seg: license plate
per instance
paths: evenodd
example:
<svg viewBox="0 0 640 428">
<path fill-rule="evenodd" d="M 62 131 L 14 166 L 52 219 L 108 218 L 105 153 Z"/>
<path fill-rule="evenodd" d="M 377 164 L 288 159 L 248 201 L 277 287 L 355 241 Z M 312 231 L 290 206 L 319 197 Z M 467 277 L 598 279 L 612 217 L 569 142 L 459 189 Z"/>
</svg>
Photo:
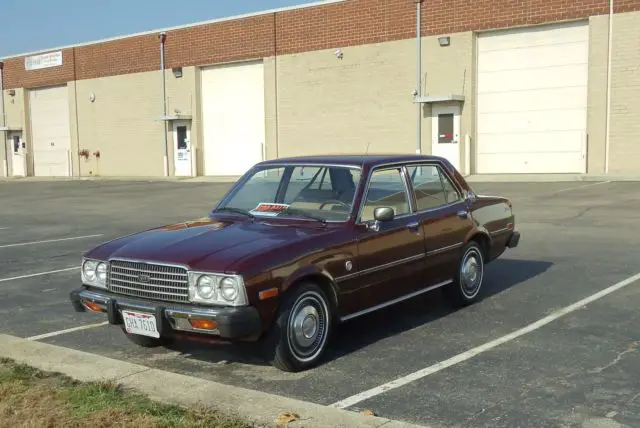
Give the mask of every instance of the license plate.
<svg viewBox="0 0 640 428">
<path fill-rule="evenodd" d="M 156 323 L 156 319 L 154 314 L 143 313 L 130 311 L 122 311 L 123 318 L 125 329 L 128 333 L 158 338 L 160 337 Z"/>
</svg>

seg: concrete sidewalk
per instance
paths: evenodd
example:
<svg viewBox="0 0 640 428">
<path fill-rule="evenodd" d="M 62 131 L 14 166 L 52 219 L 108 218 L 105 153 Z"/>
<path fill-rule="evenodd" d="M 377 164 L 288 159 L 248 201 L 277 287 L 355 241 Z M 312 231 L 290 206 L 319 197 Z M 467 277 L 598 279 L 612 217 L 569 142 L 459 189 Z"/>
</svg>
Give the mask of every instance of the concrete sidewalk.
<svg viewBox="0 0 640 428">
<path fill-rule="evenodd" d="M 279 414 L 289 412 L 296 413 L 300 418 L 286 426 L 293 427 L 318 428 L 354 428 L 358 427 L 419 428 L 420 426 L 372 416 L 364 416 L 357 413 L 275 395 L 218 383 L 180 374 L 154 369 L 144 366 L 57 346 L 0 334 L 0 357 L 7 358 L 26 364 L 41 370 L 60 373 L 81 381 L 112 380 L 128 388 L 132 388 L 160 402 L 189 406 L 203 404 L 211 406 L 222 413 L 239 416 L 251 423 L 264 427 L 277 426 L 276 420 Z"/>
</svg>

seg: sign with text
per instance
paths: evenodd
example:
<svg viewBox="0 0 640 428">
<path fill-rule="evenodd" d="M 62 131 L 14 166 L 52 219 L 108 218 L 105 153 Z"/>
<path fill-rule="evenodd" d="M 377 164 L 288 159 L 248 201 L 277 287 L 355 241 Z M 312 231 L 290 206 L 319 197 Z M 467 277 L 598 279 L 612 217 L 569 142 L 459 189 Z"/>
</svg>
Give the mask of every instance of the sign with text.
<svg viewBox="0 0 640 428">
<path fill-rule="evenodd" d="M 56 51 L 43 54 L 30 56 L 25 58 L 25 69 L 28 71 L 60 66 L 62 65 L 63 61 L 62 51 Z"/>
</svg>

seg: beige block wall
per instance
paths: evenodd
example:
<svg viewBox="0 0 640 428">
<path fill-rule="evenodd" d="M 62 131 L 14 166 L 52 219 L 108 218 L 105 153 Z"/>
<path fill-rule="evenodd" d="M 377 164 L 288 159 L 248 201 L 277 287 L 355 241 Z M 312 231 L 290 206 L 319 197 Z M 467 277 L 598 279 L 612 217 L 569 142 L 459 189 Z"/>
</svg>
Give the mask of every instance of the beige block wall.
<svg viewBox="0 0 640 428">
<path fill-rule="evenodd" d="M 343 48 L 343 59 L 337 59 L 333 49 L 278 57 L 277 66 L 272 58 L 265 63 L 267 106 L 267 136 L 269 157 L 327 153 L 363 153 L 369 144 L 369 152 L 414 153 L 416 145 L 416 125 L 417 107 L 413 101 L 412 92 L 416 87 L 416 41 L 410 40 Z M 451 44 L 447 47 L 440 47 L 436 37 L 427 37 L 422 39 L 423 91 L 425 95 L 463 94 L 467 97 L 462 112 L 461 126 L 463 134 L 472 130 L 472 84 L 473 65 L 472 58 L 473 38 L 471 32 L 451 35 Z M 431 153 L 431 108 L 426 105 L 423 109 L 421 148 L 423 153 Z M 272 75 L 277 75 L 277 81 L 272 84 Z"/>
<path fill-rule="evenodd" d="M 163 114 L 162 91 L 162 77 L 160 71 L 149 72 L 78 81 L 76 85 L 77 89 L 77 127 L 75 134 L 79 143 L 79 150 L 88 149 L 91 155 L 89 160 L 79 159 L 79 175 L 124 176 L 160 176 L 164 175 L 165 131 L 165 124 L 159 120 Z M 181 114 L 192 114 L 195 109 L 195 75 L 193 67 L 183 69 L 183 77 L 178 79 L 174 77 L 170 70 L 166 72 L 168 115 L 173 114 L 175 108 L 180 110 Z M 169 173 L 173 176 L 173 148 L 172 125 L 167 123 L 167 138 L 169 149 Z M 192 129 L 192 141 L 197 143 L 197 131 Z M 93 154 L 97 151 L 101 151 L 99 161 Z M 90 102 L 90 96 L 93 92 L 96 101 Z"/>
<path fill-rule="evenodd" d="M 606 123 L 607 82 L 608 20 L 607 16 L 590 17 L 589 24 L 589 41 L 588 98 L 587 129 L 588 138 L 587 155 L 587 174 L 603 174 L 605 170 L 605 145 Z"/>
<path fill-rule="evenodd" d="M 80 142 L 79 138 L 78 113 L 77 102 L 79 101 L 77 95 L 77 87 L 78 83 L 74 81 L 67 82 L 68 93 L 70 124 L 70 146 L 71 152 L 72 174 L 74 176 L 79 176 L 81 173 L 81 160 L 78 154 L 79 152 Z M 85 162 L 83 158 L 82 162 Z"/>
<path fill-rule="evenodd" d="M 278 112 L 279 100 L 277 96 L 278 86 L 277 74 L 280 58 L 270 57 L 264 59 L 263 65 L 264 69 L 265 91 L 264 97 L 265 101 L 265 155 L 266 159 L 274 159 L 279 157 L 279 125 L 278 121 L 279 117 Z"/>
<path fill-rule="evenodd" d="M 640 37 L 640 12 L 634 12 L 614 15 L 613 26 L 612 70 L 611 95 L 611 122 L 609 172 L 613 174 L 640 174 L 640 168 Z"/>
<path fill-rule="evenodd" d="M 461 169 L 465 171 L 464 135 L 469 134 L 472 139 L 472 148 L 475 134 L 475 84 L 474 79 L 475 75 L 474 48 L 475 38 L 472 32 L 445 35 L 450 37 L 450 45 L 446 47 L 440 47 L 438 37 L 423 38 L 422 44 L 423 62 L 423 95 L 463 95 L 465 99 L 464 103 L 455 102 L 461 107 L 460 130 L 460 143 Z M 423 153 L 431 154 L 432 134 L 432 104 L 426 104 L 423 110 L 423 118 L 422 143 Z M 472 150 L 471 163 L 473 168 L 473 152 Z"/>
<path fill-rule="evenodd" d="M 196 76 L 196 67 L 183 67 L 182 72 L 182 77 L 176 78 L 170 69 L 166 71 L 167 109 L 168 115 L 178 114 L 191 116 L 190 132 L 191 150 L 192 156 L 196 156 L 196 164 L 198 163 L 198 159 L 203 157 L 200 143 L 202 139 L 199 132 L 201 128 L 201 119 L 198 114 L 199 106 L 197 95 Z M 175 147 L 172 122 L 167 122 L 167 135 L 169 146 L 169 166 L 170 175 L 174 175 L 174 147 Z M 201 172 L 203 169 L 196 169 Z M 195 176 L 196 171 L 192 171 Z"/>
<path fill-rule="evenodd" d="M 638 120 L 640 116 L 640 56 L 637 49 L 640 44 L 640 12 L 614 14 L 613 27 L 610 143 L 609 174 L 640 174 L 640 166 L 637 161 L 640 157 L 640 146 L 637 142 L 640 138 L 640 124 Z M 607 67 L 609 20 L 607 15 L 590 17 L 590 34 L 588 108 L 588 174 L 605 174 L 605 168 L 607 101 Z"/>
<path fill-rule="evenodd" d="M 6 126 L 12 129 L 21 130 L 23 139 L 29 146 L 29 130 L 27 125 L 25 112 L 27 108 L 25 100 L 25 91 L 21 88 L 14 89 L 16 95 L 12 96 L 9 95 L 9 90 L 4 89 L 4 107 Z M 0 132 L 0 138 L 2 138 L 2 155 L 0 159 L 4 160 L 5 156 L 4 153 L 8 152 L 7 143 L 6 138 L 8 133 L 4 132 Z M 7 160 L 7 164 L 9 172 L 12 170 L 11 159 L 11 152 Z M 3 169 L 0 165 L 0 171 Z M 31 170 L 29 166 L 27 170 Z"/>
</svg>

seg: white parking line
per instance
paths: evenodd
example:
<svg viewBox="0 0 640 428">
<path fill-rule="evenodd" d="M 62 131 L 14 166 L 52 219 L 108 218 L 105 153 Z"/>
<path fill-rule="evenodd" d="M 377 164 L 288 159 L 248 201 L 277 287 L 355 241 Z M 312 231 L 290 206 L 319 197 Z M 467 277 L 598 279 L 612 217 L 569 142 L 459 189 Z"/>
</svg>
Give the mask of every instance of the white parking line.
<svg viewBox="0 0 640 428">
<path fill-rule="evenodd" d="M 81 266 L 76 266 L 78 267 L 73 267 L 55 270 L 24 275 L 6 278 L 2 278 L 0 279 L 0 283 L 27 278 L 52 274 L 61 272 L 65 272 L 75 270 L 79 270 Z"/>
<path fill-rule="evenodd" d="M 103 234 L 96 234 L 92 235 L 89 235 L 73 237 L 53 239 L 47 240 L 35 241 L 19 243 L 11 244 L 0 245 L 0 248 L 4 248 L 20 246 L 32 245 L 46 243 L 59 242 L 71 240 L 76 240 L 90 238 L 103 236 Z"/>
<path fill-rule="evenodd" d="M 640 280 L 640 273 L 630 277 L 596 293 L 573 304 L 560 309 L 545 317 L 518 330 L 457 355 L 453 357 L 387 383 L 349 397 L 330 405 L 330 407 L 342 408 L 346 408 L 381 394 L 390 390 L 398 388 L 457 364 L 470 359 L 475 356 L 540 328 L 549 323 L 613 292 Z"/>
<path fill-rule="evenodd" d="M 108 324 L 108 320 L 100 323 L 92 324 L 66 329 L 43 334 L 35 336 L 27 337 L 26 340 L 30 340 L 32 341 L 39 340 L 60 335 L 77 331 L 104 326 Z"/>
</svg>

